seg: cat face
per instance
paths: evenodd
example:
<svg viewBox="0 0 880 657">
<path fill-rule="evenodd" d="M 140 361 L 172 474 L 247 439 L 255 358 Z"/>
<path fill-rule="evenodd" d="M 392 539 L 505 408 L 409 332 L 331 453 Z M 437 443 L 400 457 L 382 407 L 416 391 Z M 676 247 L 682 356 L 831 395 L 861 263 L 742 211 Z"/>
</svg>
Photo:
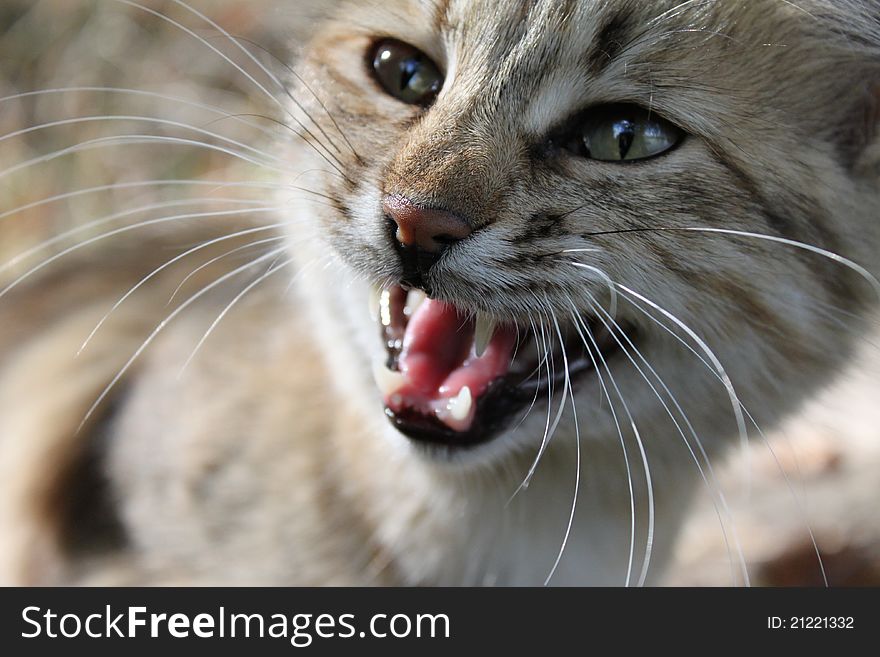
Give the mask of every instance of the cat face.
<svg viewBox="0 0 880 657">
<path fill-rule="evenodd" d="M 747 412 L 762 428 L 786 412 L 840 364 L 850 344 L 833 319 L 859 312 L 871 288 L 829 252 L 873 266 L 878 246 L 876 168 L 873 153 L 878 48 L 869 44 L 870 3 L 761 2 L 412 1 L 365 7 L 347 3 L 304 45 L 288 122 L 301 136 L 289 153 L 305 184 L 330 202 L 301 204 L 293 238 L 310 307 L 339 385 L 351 395 L 367 391 L 377 417 L 386 414 L 395 430 L 429 452 L 462 458 L 541 446 L 555 433 L 602 441 L 653 433 L 700 437 L 711 447 L 743 429 Z"/>
</svg>

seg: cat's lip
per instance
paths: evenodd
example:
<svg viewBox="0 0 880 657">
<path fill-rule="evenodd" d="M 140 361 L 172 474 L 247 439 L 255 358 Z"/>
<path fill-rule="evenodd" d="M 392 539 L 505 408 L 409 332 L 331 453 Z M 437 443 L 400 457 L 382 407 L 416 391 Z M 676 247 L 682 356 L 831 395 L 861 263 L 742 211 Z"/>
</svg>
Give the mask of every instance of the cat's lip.
<svg viewBox="0 0 880 657">
<path fill-rule="evenodd" d="M 579 328 L 559 326 L 562 342 L 554 335 L 556 328 L 537 328 L 495 323 L 443 302 L 427 300 L 421 292 L 392 287 L 381 292 L 371 305 L 373 314 L 381 327 L 387 358 L 374 365 L 376 382 L 383 397 L 387 417 L 400 432 L 421 443 L 448 448 L 474 447 L 490 441 L 534 404 L 540 394 L 564 392 L 566 380 L 572 385 L 595 367 L 596 350 L 605 359 L 618 350 L 618 342 L 598 321 Z"/>
</svg>

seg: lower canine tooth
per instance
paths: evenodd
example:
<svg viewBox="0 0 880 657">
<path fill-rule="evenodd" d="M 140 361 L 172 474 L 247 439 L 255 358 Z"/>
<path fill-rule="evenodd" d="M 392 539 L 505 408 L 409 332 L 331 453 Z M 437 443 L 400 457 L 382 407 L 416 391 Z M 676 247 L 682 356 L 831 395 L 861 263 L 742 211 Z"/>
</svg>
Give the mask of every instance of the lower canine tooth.
<svg viewBox="0 0 880 657">
<path fill-rule="evenodd" d="M 492 319 L 486 316 L 481 313 L 477 313 L 475 331 L 475 352 L 477 357 L 481 357 L 484 353 L 495 332 L 496 326 L 496 322 Z"/>
<path fill-rule="evenodd" d="M 389 370 L 384 363 L 378 361 L 373 364 L 373 375 L 377 386 L 384 397 L 389 397 L 403 388 L 407 381 L 406 377 L 402 373 Z"/>
<path fill-rule="evenodd" d="M 457 421 L 464 421 L 469 417 L 473 404 L 473 397 L 469 387 L 465 386 L 461 390 L 457 397 L 449 400 L 448 405 L 448 409 L 453 419 Z"/>
</svg>

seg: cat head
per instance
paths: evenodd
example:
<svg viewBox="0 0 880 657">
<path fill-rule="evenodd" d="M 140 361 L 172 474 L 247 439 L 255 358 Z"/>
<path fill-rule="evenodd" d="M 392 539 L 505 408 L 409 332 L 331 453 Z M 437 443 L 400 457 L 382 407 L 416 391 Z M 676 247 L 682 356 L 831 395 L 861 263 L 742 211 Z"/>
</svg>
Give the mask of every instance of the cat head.
<svg viewBox="0 0 880 657">
<path fill-rule="evenodd" d="M 710 445 L 736 435 L 747 411 L 763 428 L 788 411 L 841 364 L 855 333 L 840 330 L 839 321 L 855 325 L 873 291 L 849 260 L 875 268 L 880 244 L 877 127 L 880 74 L 880 10 L 874 2 L 709 0 L 700 2 L 404 0 L 383 4 L 344 3 L 302 44 L 286 123 L 299 135 L 288 155 L 301 174 L 295 184 L 309 190 L 291 213 L 290 232 L 313 317 L 339 383 L 349 394 L 368 390 L 376 417 L 386 415 L 398 432 L 429 451 L 460 457 L 541 446 L 554 432 L 615 441 L 621 432 L 699 434 Z"/>
</svg>

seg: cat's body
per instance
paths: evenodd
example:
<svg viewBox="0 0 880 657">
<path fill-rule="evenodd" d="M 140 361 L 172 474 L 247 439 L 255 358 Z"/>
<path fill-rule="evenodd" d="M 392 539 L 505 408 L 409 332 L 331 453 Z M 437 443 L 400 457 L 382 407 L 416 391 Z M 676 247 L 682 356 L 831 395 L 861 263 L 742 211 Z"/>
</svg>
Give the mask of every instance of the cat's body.
<svg viewBox="0 0 880 657">
<path fill-rule="evenodd" d="M 842 366 L 857 332 L 842 332 L 827 316 L 845 312 L 849 326 L 859 328 L 874 291 L 849 265 L 880 268 L 880 143 L 876 134 L 880 62 L 880 6 L 875 2 L 453 2 L 395 2 L 393 9 L 348 5 L 318 26 L 298 61 L 287 122 L 307 135 L 282 151 L 330 205 L 300 196 L 283 217 L 295 262 L 264 260 L 263 279 L 227 309 L 244 286 L 232 279 L 196 298 L 155 335 L 169 296 L 191 268 L 171 267 L 118 309 L 75 361 L 82 339 L 125 290 L 164 260 L 159 255 L 102 272 L 117 284 L 104 290 L 85 284 L 52 303 L 57 278 L 3 298 L 2 322 L 21 331 L 5 338 L 0 405 L 0 456 L 7 488 L 0 519 L 9 532 L 2 555 L 9 579 L 100 581 L 123 554 L 123 581 L 259 584 L 543 584 L 632 584 L 658 581 L 696 486 L 712 491 L 736 560 L 735 538 L 709 463 L 755 422 L 765 429 L 793 410 Z M 579 336 L 593 365 L 570 350 L 537 361 L 544 380 L 532 399 L 510 409 L 504 427 L 480 424 L 481 405 L 464 424 L 428 429 L 385 389 L 388 414 L 416 438 L 407 438 L 387 421 L 372 362 L 407 363 L 408 355 L 386 350 L 369 306 L 373 287 L 401 284 L 427 289 L 432 299 L 422 317 L 432 331 L 444 320 L 441 301 L 463 309 L 461 324 L 478 312 L 531 337 L 537 348 Z M 568 140 L 593 107 L 639 106 L 684 131 L 684 140 L 639 162 L 609 162 L 568 149 Z M 71 560 L 63 500 L 87 445 L 95 445 L 127 540 L 114 551 Z M 409 105 L 384 92 L 370 72 L 375 50 L 391 38 L 416 48 L 444 73 L 435 97 Z M 15 310 L 36 294 L 51 299 L 28 320 Z M 585 363 L 571 382 L 555 370 L 578 359 Z M 104 279 L 82 264 L 61 278 Z M 447 369 L 479 381 L 468 360 Z M 487 353 L 507 355 L 499 328 Z M 479 402 L 499 404 L 492 391 L 474 389 Z M 418 233 L 431 221 L 445 226 L 443 235 Z M 204 285 L 221 276 L 220 265 L 202 272 Z M 192 360 L 192 351 L 218 316 L 222 317 Z M 112 389 L 94 414 L 91 406 L 112 381 Z M 149 346 L 124 368 L 146 338 Z"/>
</svg>

